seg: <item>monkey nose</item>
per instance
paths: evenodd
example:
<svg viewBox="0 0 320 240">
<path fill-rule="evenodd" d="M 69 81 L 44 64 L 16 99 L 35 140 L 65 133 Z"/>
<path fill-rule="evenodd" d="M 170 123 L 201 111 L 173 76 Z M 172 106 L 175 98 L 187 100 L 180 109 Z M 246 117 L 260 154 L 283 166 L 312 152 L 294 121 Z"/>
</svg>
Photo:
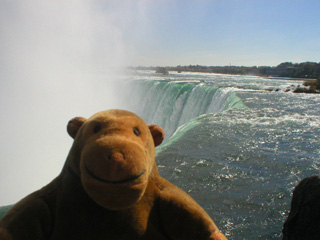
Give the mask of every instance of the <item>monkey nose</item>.
<svg viewBox="0 0 320 240">
<path fill-rule="evenodd" d="M 124 155 L 122 153 L 118 152 L 110 154 L 108 158 L 110 159 L 108 160 L 120 161 L 118 160 L 123 160 L 124 159 Z"/>
</svg>

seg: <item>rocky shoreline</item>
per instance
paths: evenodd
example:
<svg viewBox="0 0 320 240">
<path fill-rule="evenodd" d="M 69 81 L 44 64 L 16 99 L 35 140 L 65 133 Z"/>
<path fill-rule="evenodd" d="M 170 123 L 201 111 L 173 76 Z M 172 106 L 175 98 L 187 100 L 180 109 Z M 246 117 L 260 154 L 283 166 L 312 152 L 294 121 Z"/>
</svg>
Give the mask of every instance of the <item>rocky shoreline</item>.
<svg viewBox="0 0 320 240">
<path fill-rule="evenodd" d="M 318 79 L 310 80 L 308 80 L 304 81 L 303 86 L 303 87 L 298 86 L 292 91 L 295 93 L 304 93 L 315 94 L 319 94 L 320 92 L 320 77 L 316 78 Z"/>
</svg>

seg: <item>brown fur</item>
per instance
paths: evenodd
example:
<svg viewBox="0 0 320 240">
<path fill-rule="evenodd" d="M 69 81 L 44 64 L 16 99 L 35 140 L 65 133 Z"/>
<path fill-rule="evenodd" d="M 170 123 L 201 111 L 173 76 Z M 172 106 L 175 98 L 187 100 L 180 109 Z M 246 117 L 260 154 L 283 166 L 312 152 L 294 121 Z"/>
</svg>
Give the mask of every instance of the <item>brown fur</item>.
<svg viewBox="0 0 320 240">
<path fill-rule="evenodd" d="M 0 220 L 0 240 L 39 239 L 62 240 L 83 239 L 106 240 L 119 239 L 123 240 L 144 239 L 160 240 L 171 239 L 197 240 L 206 239 L 226 239 L 205 211 L 187 194 L 161 177 L 158 172 L 155 160 L 155 147 L 162 142 L 164 135 L 163 131 L 159 126 L 153 125 L 147 126 L 142 119 L 130 112 L 119 110 L 111 110 L 97 113 L 89 119 L 81 118 L 75 118 L 70 121 L 67 129 L 70 136 L 74 138 L 74 143 L 70 151 L 66 162 L 61 174 L 48 185 L 24 198 L 17 204 Z"/>
</svg>

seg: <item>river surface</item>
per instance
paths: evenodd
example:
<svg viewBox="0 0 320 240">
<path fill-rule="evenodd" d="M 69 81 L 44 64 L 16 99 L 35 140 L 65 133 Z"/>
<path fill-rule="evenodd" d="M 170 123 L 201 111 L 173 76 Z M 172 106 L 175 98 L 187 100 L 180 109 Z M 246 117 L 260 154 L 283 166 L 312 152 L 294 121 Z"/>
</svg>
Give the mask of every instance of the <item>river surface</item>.
<svg viewBox="0 0 320 240">
<path fill-rule="evenodd" d="M 127 100 L 130 104 L 129 108 L 150 123 L 158 124 L 164 128 L 166 135 L 165 141 L 157 150 L 157 160 L 160 174 L 190 194 L 210 215 L 224 234 L 231 239 L 281 239 L 282 226 L 289 212 L 293 188 L 304 178 L 319 173 L 320 165 L 320 95 L 296 94 L 285 90 L 303 84 L 302 80 L 272 79 L 254 76 L 239 76 L 197 73 L 171 73 L 167 75 L 158 75 L 152 72 L 142 71 L 132 75 L 127 82 L 128 88 Z"/>
</svg>

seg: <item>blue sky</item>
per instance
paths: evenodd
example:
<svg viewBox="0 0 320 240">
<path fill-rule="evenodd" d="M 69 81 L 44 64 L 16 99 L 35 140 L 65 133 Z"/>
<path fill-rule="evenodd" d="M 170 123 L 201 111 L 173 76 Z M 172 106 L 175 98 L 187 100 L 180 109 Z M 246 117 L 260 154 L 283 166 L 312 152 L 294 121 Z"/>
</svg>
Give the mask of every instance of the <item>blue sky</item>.
<svg viewBox="0 0 320 240">
<path fill-rule="evenodd" d="M 15 20 L 13 28 L 16 35 L 25 38 L 31 42 L 42 40 L 39 47 L 54 49 L 58 51 L 67 49 L 64 54 L 68 57 L 76 56 L 77 60 L 82 59 L 83 63 L 87 65 L 95 62 L 103 65 L 163 65 L 187 65 L 191 64 L 212 65 L 242 65 L 246 66 L 261 65 L 269 65 L 274 66 L 285 61 L 299 62 L 308 61 L 320 62 L 320 19 L 319 15 L 320 1 L 316 0 L 178 0 L 138 0 L 134 1 L 128 0 L 119 1 L 113 0 L 104 1 L 100 0 L 92 1 L 68 1 L 69 3 L 32 0 L 30 5 L 20 0 L 13 2 L 6 0 L 1 2 L 4 14 L 2 23 Z M 27 48 L 27 44 L 23 42 L 23 47 Z M 55 41 L 58 35 L 60 42 Z M 43 57 L 49 58 L 42 52 Z"/>
<path fill-rule="evenodd" d="M 320 1 L 254 0 L 206 0 L 189 1 L 161 0 L 72 0 L 68 1 L 30 0 L 0 0 L 0 109 L 1 113 L 0 136 L 0 206 L 13 203 L 50 182 L 60 172 L 72 143 L 72 139 L 67 134 L 65 128 L 68 121 L 75 116 L 89 117 L 97 111 L 113 108 L 123 108 L 121 91 L 117 93 L 119 82 L 108 67 L 129 66 L 148 66 L 205 65 L 269 65 L 274 66 L 286 61 L 298 62 L 309 61 L 320 62 Z"/>
<path fill-rule="evenodd" d="M 147 65 L 149 60 L 151 65 L 185 65 L 192 64 L 215 65 L 261 65 L 276 65 L 284 61 L 300 62 L 305 61 L 320 61 L 319 55 L 320 49 L 320 19 L 319 15 L 320 1 L 277 1 L 230 0 L 226 1 L 146 1 L 146 18 L 149 23 L 148 28 L 143 29 L 149 32 L 148 38 L 142 39 L 135 44 L 146 61 L 140 58 L 142 65 Z"/>
</svg>

